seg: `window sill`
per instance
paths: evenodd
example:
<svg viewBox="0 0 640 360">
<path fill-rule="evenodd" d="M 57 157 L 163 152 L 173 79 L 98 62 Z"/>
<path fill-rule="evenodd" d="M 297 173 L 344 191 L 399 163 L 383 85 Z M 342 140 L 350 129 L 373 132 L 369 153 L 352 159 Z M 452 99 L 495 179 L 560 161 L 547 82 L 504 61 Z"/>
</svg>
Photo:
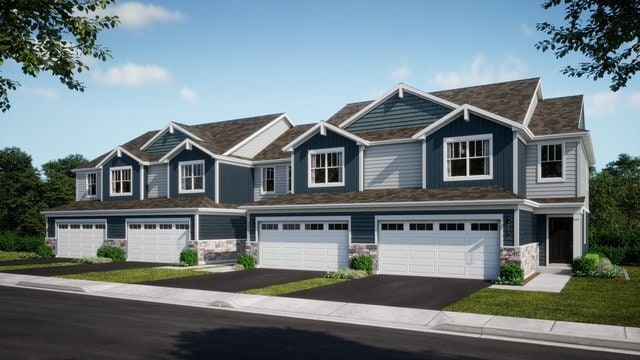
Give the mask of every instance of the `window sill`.
<svg viewBox="0 0 640 360">
<path fill-rule="evenodd" d="M 131 196 L 134 194 L 130 193 L 118 193 L 116 194 L 110 193 L 110 197 L 118 197 Z"/>
<path fill-rule="evenodd" d="M 537 181 L 539 183 L 560 183 L 565 182 L 565 179 L 563 178 L 538 178 Z"/>
<path fill-rule="evenodd" d="M 444 182 L 463 181 L 487 180 L 493 180 L 493 176 L 467 176 L 453 177 L 449 177 L 445 176 L 443 179 Z"/>
<path fill-rule="evenodd" d="M 314 188 L 333 187 L 342 187 L 346 185 L 343 183 L 330 183 L 324 184 L 324 183 L 322 184 L 308 184 L 308 188 Z"/>
<path fill-rule="evenodd" d="M 180 190 L 179 189 L 178 194 L 194 194 L 205 193 L 205 191 L 203 190 Z"/>
</svg>

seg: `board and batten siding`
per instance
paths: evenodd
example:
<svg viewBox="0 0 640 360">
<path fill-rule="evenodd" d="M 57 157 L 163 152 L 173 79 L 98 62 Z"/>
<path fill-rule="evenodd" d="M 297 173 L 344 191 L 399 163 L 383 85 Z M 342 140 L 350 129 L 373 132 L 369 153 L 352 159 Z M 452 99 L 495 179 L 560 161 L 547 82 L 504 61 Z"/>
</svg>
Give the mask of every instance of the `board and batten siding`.
<svg viewBox="0 0 640 360">
<path fill-rule="evenodd" d="M 538 182 L 538 166 L 539 162 L 538 157 L 540 144 L 528 144 L 526 153 L 527 157 L 526 162 L 526 177 L 527 181 L 526 185 L 527 195 L 528 198 L 544 198 L 567 197 L 577 197 L 577 142 L 565 142 L 563 147 L 564 157 L 563 164 L 564 180 L 559 182 Z"/>
<path fill-rule="evenodd" d="M 422 142 L 416 142 L 414 143 L 406 143 L 372 146 L 365 149 L 364 156 L 364 189 L 370 189 L 399 188 L 420 188 L 422 185 Z"/>
<path fill-rule="evenodd" d="M 101 175 L 101 171 L 94 171 L 80 172 L 76 173 L 76 201 L 87 200 L 94 200 L 98 199 L 101 193 L 102 187 Z M 91 173 L 96 173 L 96 195 L 89 197 L 87 194 L 87 174 Z"/>
<path fill-rule="evenodd" d="M 254 185 L 254 201 L 257 201 L 288 193 L 287 184 L 288 186 L 288 171 L 289 163 L 284 164 L 276 164 L 260 166 L 255 168 Z M 263 194 L 261 191 L 262 179 L 262 169 L 268 167 L 275 167 L 275 192 Z"/>
<path fill-rule="evenodd" d="M 366 114 L 345 128 L 351 132 L 358 132 L 375 131 L 398 128 L 417 127 L 425 127 L 433 123 L 451 111 L 452 109 L 410 93 L 405 92 L 402 98 L 396 95 L 394 95 L 371 110 Z"/>
<path fill-rule="evenodd" d="M 254 169 L 249 167 L 232 165 L 233 164 L 219 163 L 219 174 L 218 178 L 219 184 L 218 197 L 219 195 L 218 203 L 225 204 L 244 204 L 253 202 L 253 195 L 251 190 L 254 182 Z"/>
<path fill-rule="evenodd" d="M 234 151 L 231 155 L 244 157 L 247 158 L 252 158 L 256 155 L 289 129 L 289 125 L 285 119 L 282 119 L 274 124 L 251 140 Z"/>
<path fill-rule="evenodd" d="M 148 167 L 147 172 L 147 197 L 152 198 L 167 197 L 167 187 L 168 179 L 167 181 L 168 167 L 165 163 L 161 165 L 152 165 Z"/>
</svg>

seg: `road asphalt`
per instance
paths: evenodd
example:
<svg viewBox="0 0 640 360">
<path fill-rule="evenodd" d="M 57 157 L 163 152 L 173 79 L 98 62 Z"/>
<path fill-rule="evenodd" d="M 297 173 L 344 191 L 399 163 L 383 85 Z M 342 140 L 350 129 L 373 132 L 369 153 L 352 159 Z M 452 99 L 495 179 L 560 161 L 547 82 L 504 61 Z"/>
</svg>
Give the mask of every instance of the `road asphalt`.
<svg viewBox="0 0 640 360">
<path fill-rule="evenodd" d="M 142 301 L 268 315 L 282 316 L 292 318 L 353 324 L 431 333 L 457 334 L 479 338 L 492 338 L 529 343 L 541 342 L 545 344 L 565 347 L 578 346 L 594 349 L 640 355 L 640 328 L 625 327 L 506 317 L 387 306 L 281 297 L 273 297 L 223 292 L 128 284 L 109 283 L 5 273 L 0 273 L 0 285 L 66 292 L 94 296 Z"/>
</svg>

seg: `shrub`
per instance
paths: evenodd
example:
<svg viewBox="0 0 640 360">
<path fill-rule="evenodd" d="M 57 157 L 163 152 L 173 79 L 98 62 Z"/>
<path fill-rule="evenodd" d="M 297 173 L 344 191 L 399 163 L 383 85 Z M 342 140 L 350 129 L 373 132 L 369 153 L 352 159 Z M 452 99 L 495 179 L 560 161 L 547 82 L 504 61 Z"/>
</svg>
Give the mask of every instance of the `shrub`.
<svg viewBox="0 0 640 360">
<path fill-rule="evenodd" d="M 246 270 L 254 269 L 255 267 L 255 260 L 253 256 L 245 253 L 245 254 L 240 255 L 237 260 L 237 263 L 243 267 Z"/>
<path fill-rule="evenodd" d="M 97 257 L 103 257 L 110 258 L 114 262 L 125 262 L 125 253 L 123 249 L 119 247 L 109 246 L 101 246 L 97 251 Z"/>
<path fill-rule="evenodd" d="M 600 255 L 596 253 L 589 253 L 583 256 L 575 258 L 572 262 L 572 266 L 573 272 L 575 276 L 595 276 L 597 272 L 597 266 L 600 261 Z"/>
<path fill-rule="evenodd" d="M 193 266 L 198 265 L 198 255 L 196 250 L 192 249 L 184 249 L 180 254 L 180 263 L 183 263 L 187 265 L 185 266 Z"/>
<path fill-rule="evenodd" d="M 614 247 L 610 246 L 594 245 L 589 250 L 590 252 L 598 254 L 609 259 L 612 263 L 617 264 L 624 264 L 628 262 L 624 260 L 627 258 L 627 252 L 632 249 L 626 246 L 622 247 Z"/>
<path fill-rule="evenodd" d="M 350 279 L 357 279 L 366 277 L 370 274 L 363 270 L 345 269 L 339 269 L 341 270 L 327 272 L 323 274 L 324 279 L 325 278 Z"/>
<path fill-rule="evenodd" d="M 54 255 L 52 249 L 48 246 L 44 244 L 39 244 L 34 253 L 38 255 L 39 257 L 44 259 L 49 258 L 53 258 Z"/>
<path fill-rule="evenodd" d="M 5 251 L 17 251 L 18 236 L 16 232 L 14 231 L 7 231 L 0 233 L 0 250 Z"/>
<path fill-rule="evenodd" d="M 357 270 L 361 270 L 366 271 L 367 274 L 371 275 L 373 272 L 373 260 L 371 256 L 367 255 L 357 255 L 352 257 L 350 265 L 351 269 Z"/>
<path fill-rule="evenodd" d="M 497 284 L 508 285 L 524 285 L 524 271 L 519 265 L 514 263 L 506 264 L 501 266 L 499 278 L 495 281 Z"/>
<path fill-rule="evenodd" d="M 85 257 L 77 259 L 73 261 L 82 264 L 96 264 L 111 263 L 114 261 L 110 258 L 102 257 Z"/>
<path fill-rule="evenodd" d="M 17 232 L 13 231 L 7 231 L 0 233 L 0 250 L 5 251 L 13 251 L 36 252 L 36 251 L 40 245 L 44 244 L 44 239 L 40 236 L 20 236 Z"/>
</svg>

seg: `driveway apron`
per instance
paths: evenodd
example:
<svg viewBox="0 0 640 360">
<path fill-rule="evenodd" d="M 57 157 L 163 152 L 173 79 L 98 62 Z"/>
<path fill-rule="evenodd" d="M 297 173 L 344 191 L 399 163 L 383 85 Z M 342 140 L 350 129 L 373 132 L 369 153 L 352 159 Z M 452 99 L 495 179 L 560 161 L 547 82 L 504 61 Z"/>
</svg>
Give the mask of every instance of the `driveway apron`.
<svg viewBox="0 0 640 360">
<path fill-rule="evenodd" d="M 365 278 L 302 291 L 285 295 L 287 297 L 378 305 L 414 308 L 434 310 L 440 310 L 450 304 L 458 301 L 478 291 L 491 285 L 490 281 L 460 279 L 425 277 L 383 275 L 378 275 Z"/>
</svg>

